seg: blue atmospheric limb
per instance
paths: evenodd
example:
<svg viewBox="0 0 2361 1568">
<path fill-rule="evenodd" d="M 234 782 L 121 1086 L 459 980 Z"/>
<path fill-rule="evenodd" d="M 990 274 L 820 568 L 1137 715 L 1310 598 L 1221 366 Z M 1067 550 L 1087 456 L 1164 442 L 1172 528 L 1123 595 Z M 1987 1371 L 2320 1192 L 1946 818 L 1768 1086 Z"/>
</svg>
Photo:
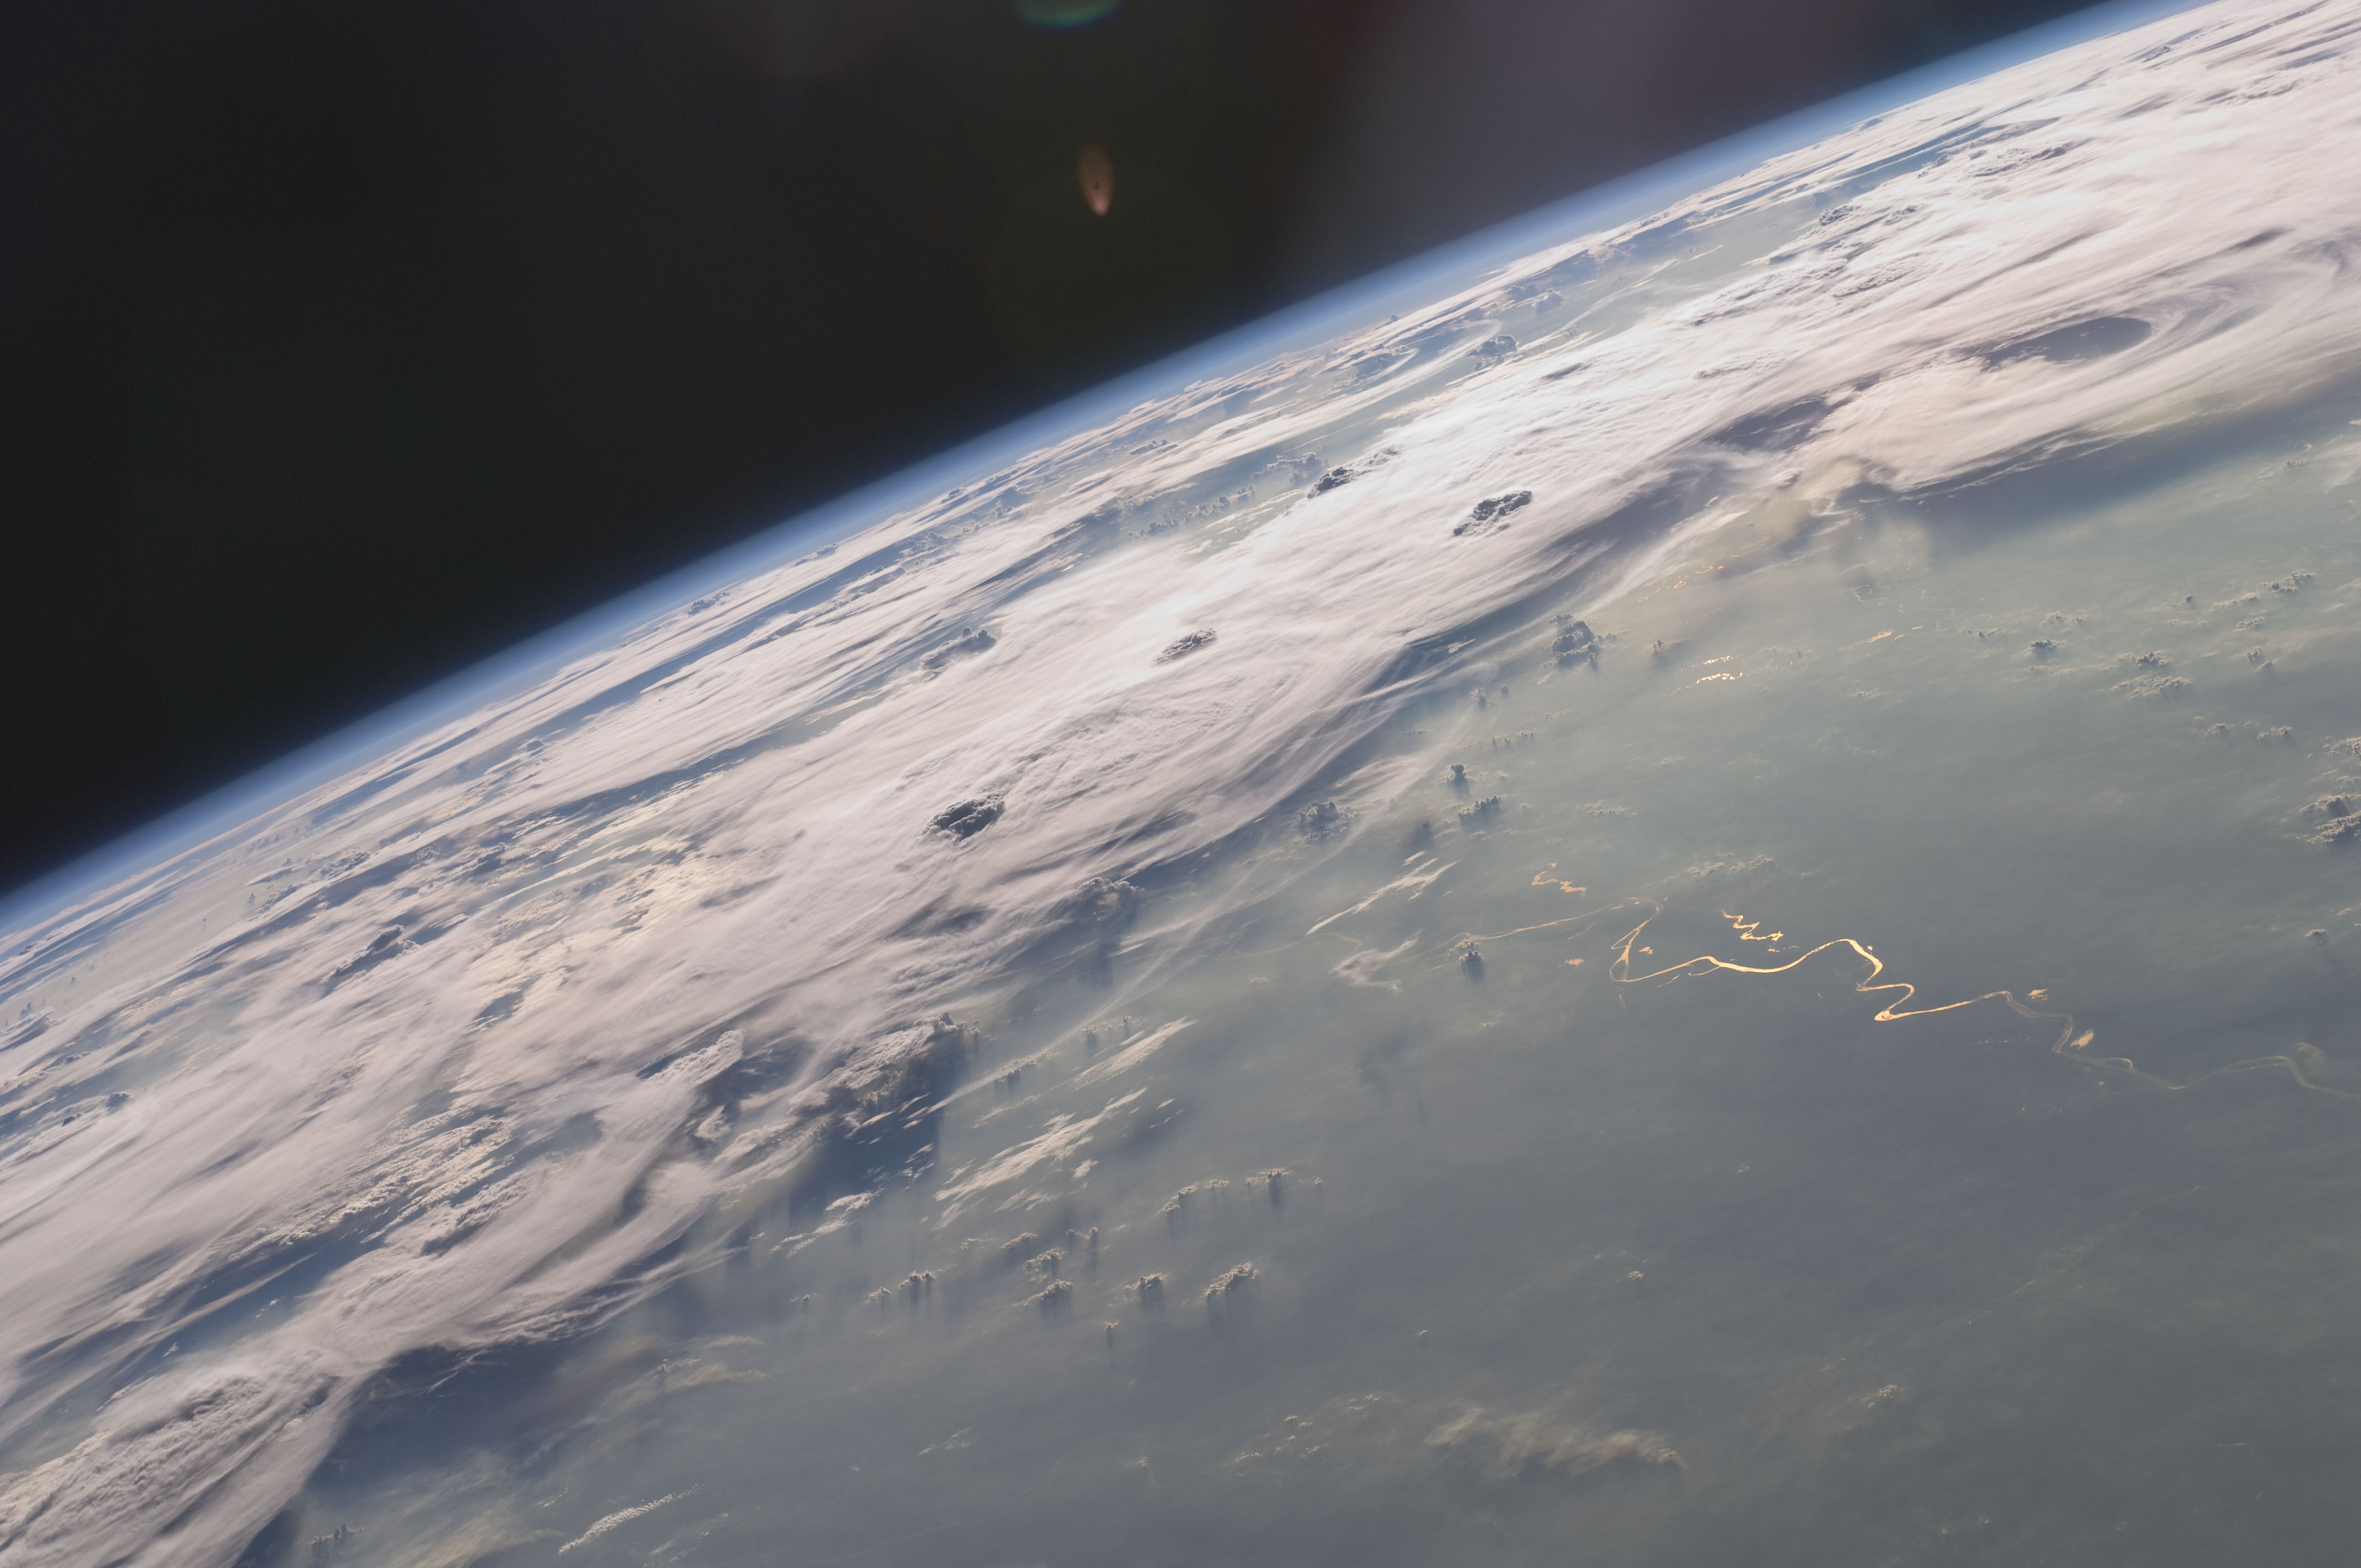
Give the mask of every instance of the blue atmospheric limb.
<svg viewBox="0 0 2361 1568">
<path fill-rule="evenodd" d="M 1321 341 L 1349 325 L 1431 300 L 1546 243 L 1629 219 L 1865 118 L 1891 111 L 1936 91 L 2058 49 L 2183 10 L 2190 0 L 2114 0 L 1828 101 L 1554 203 L 1225 333 L 855 490 L 602 605 L 324 738 L 27 884 L 0 891 L 0 928 L 13 928 L 42 918 L 110 877 L 179 854 L 314 784 L 497 694 L 525 685 L 642 621 L 743 576 L 845 535 L 967 475 L 1001 466 L 1018 454 L 1094 427 L 1118 410 L 1176 384 L 1227 372 Z M 1079 27 L 1114 14 L 1122 0 L 1015 0 L 1020 17 L 1039 27 Z"/>
</svg>

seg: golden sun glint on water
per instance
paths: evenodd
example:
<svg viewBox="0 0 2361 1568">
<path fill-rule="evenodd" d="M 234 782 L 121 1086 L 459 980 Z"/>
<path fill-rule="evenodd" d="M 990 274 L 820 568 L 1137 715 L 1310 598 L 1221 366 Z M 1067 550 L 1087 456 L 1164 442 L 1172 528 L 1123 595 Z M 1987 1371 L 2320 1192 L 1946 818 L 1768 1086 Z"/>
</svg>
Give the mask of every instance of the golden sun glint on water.
<svg viewBox="0 0 2361 1568">
<path fill-rule="evenodd" d="M 1872 1022 L 1893 1023 L 1945 1014 L 1997 999 L 2020 1017 L 2063 1023 L 2050 1054 L 2098 1071 L 2114 1070 L 2157 1089 L 2179 1092 L 2224 1075 L 2267 1068 L 2283 1068 L 2302 1090 L 2340 1099 L 2361 1099 L 2361 1095 L 2317 1083 L 2305 1070 L 2321 1053 L 2306 1043 L 2295 1046 L 2294 1054 L 2274 1053 L 2231 1062 L 2179 1083 L 2145 1070 L 2125 1057 L 2099 1057 L 2084 1054 L 2096 1038 L 2095 1029 L 2077 1030 L 2072 1014 L 2040 1011 L 2019 1001 L 2013 992 L 2004 989 L 1927 1008 L 1904 1008 L 1916 993 L 1916 985 L 1906 981 L 1878 982 L 1886 966 L 1868 945 L 1853 938 L 1837 938 L 1816 945 L 1782 965 L 1750 966 L 1706 954 L 1636 975 L 1629 973 L 1632 952 L 1651 953 L 1653 948 L 1634 946 L 1654 916 L 1630 930 L 1615 945 L 1607 977 L 1620 984 L 1636 984 L 1657 979 L 1694 979 L 1716 973 L 1764 977 L 1793 972 L 1817 956 L 1839 948 L 1848 948 L 1870 965 L 1870 972 L 1852 988 L 1862 995 L 1898 990 L 1903 995 L 1880 1006 Z M 1785 933 L 1758 934 L 1760 923 L 1722 910 L 1721 915 L 1742 941 L 1777 942 Z M 2047 999 L 2046 988 L 2029 992 L 2029 998 Z"/>
</svg>

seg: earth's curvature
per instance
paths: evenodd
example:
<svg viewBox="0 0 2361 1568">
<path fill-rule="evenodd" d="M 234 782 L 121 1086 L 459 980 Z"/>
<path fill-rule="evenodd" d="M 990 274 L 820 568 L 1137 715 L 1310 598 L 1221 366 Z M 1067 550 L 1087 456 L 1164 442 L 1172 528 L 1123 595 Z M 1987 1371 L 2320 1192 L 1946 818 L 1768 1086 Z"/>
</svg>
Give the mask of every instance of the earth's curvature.
<svg viewBox="0 0 2361 1568">
<path fill-rule="evenodd" d="M 753 567 L 182 851 L 27 916 L 1 959 L 0 1565 L 575 1563 L 2324 1561 L 2351 1541 L 2361 1262 L 2361 898 L 2349 841 L 2361 838 L 2361 5 L 2226 3 L 2080 43 L 1854 125 L 1635 222 L 1563 236 L 1324 340 L 1156 394 L 798 560 Z"/>
</svg>

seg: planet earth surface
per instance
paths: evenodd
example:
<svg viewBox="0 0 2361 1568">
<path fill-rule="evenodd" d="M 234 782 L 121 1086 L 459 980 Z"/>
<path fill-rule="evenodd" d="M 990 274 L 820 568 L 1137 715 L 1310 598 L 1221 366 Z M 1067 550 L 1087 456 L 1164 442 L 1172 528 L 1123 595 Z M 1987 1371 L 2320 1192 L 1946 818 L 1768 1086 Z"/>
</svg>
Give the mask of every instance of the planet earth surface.
<svg viewBox="0 0 2361 1568">
<path fill-rule="evenodd" d="M 2103 30 L 1850 120 L 1618 215 L 1579 206 L 1453 262 L 931 473 L 926 490 L 781 539 L 212 823 L 16 910 L 0 970 L 0 1564 L 168 1564 L 2141 1563 L 2344 1560 L 2361 1519 L 2361 5 L 2228 3 Z"/>
</svg>

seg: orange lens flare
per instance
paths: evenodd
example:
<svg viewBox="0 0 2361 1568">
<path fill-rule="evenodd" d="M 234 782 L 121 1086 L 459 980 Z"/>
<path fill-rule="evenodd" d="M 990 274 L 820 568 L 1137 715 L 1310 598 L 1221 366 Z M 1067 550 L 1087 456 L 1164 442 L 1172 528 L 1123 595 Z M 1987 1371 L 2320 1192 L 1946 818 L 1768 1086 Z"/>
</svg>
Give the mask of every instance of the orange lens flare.
<svg viewBox="0 0 2361 1568">
<path fill-rule="evenodd" d="M 1105 150 L 1095 143 L 1082 148 L 1077 163 L 1078 181 L 1085 201 L 1094 214 L 1104 216 L 1111 209 L 1114 183 L 1112 161 Z"/>
</svg>

